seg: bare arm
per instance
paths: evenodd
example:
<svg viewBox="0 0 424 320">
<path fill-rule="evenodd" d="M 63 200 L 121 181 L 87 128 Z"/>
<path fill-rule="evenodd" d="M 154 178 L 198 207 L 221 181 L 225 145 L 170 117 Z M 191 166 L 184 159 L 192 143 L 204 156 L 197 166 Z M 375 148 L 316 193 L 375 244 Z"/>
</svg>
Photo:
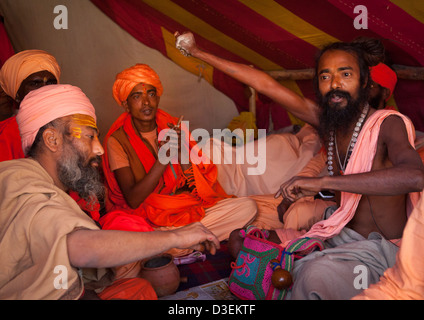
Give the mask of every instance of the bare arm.
<svg viewBox="0 0 424 320">
<path fill-rule="evenodd" d="M 423 164 L 419 156 L 415 150 L 409 143 L 406 130 L 402 120 L 398 117 L 392 116 L 386 119 L 381 126 L 380 135 L 381 143 L 387 146 L 387 156 L 392 165 L 391 167 L 378 169 L 365 173 L 354 174 L 341 176 L 327 176 L 320 178 L 295 177 L 286 183 L 282 185 L 279 191 L 283 196 L 293 201 L 301 197 L 315 194 L 321 190 L 329 189 L 330 190 L 369 195 L 378 195 L 387 196 L 404 194 L 421 191 L 424 187 L 424 169 Z"/>
<path fill-rule="evenodd" d="M 318 107 L 316 103 L 309 99 L 300 96 L 291 90 L 283 86 L 269 75 L 262 71 L 258 70 L 246 65 L 233 62 L 223 59 L 201 50 L 197 47 L 192 33 L 184 33 L 182 36 L 175 32 L 176 40 L 176 46 L 181 50 L 196 58 L 201 60 L 220 70 L 226 74 L 243 83 L 253 88 L 259 92 L 267 96 L 283 106 L 290 113 L 302 120 L 316 127 L 318 124 Z"/>
<path fill-rule="evenodd" d="M 76 267 L 99 268 L 113 267 L 137 261 L 163 252 L 172 248 L 188 248 L 199 249 L 202 242 L 213 255 L 219 247 L 219 241 L 211 232 L 200 223 L 195 223 L 172 231 L 133 232 L 109 230 L 92 230 L 82 229 L 75 231 L 68 235 L 67 240 L 68 253 L 71 264 Z"/>
<path fill-rule="evenodd" d="M 143 201 L 154 191 L 167 167 L 168 164 L 162 164 L 158 159 L 146 175 L 146 176 L 139 181 L 136 180 L 130 167 L 124 167 L 114 171 L 115 177 L 126 201 L 130 207 L 134 209 L 138 208 Z M 178 149 L 179 159 L 181 158 L 181 128 L 168 122 L 168 126 L 175 131 L 178 136 L 179 144 L 172 147 L 173 148 Z M 180 164 L 183 171 L 187 170 L 191 164 Z M 167 142 L 161 142 L 162 145 Z"/>
<path fill-rule="evenodd" d="M 138 207 L 154 190 L 158 183 L 167 166 L 162 164 L 157 160 L 151 169 L 144 178 L 137 182 L 136 181 L 130 167 L 125 167 L 118 169 L 114 171 L 115 177 L 122 192 L 126 201 L 130 207 L 134 209 Z"/>
</svg>

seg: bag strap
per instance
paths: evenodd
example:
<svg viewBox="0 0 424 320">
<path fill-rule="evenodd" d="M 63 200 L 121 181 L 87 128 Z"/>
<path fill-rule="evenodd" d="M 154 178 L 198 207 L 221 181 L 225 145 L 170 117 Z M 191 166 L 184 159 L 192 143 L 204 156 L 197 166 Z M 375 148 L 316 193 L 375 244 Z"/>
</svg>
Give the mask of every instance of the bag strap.
<svg viewBox="0 0 424 320">
<path fill-rule="evenodd" d="M 323 241 L 317 238 L 310 238 L 307 237 L 303 238 L 299 238 L 291 241 L 283 251 L 281 258 L 279 263 L 271 262 L 271 266 L 273 270 L 279 266 L 283 269 L 288 270 L 286 271 L 291 271 L 293 267 L 295 258 L 300 259 L 313 251 L 317 249 L 321 251 L 324 247 Z"/>
<path fill-rule="evenodd" d="M 240 236 L 244 238 L 248 235 L 251 235 L 257 237 L 257 238 L 266 239 L 269 237 L 269 231 L 264 229 L 260 229 L 257 227 L 253 225 L 250 225 L 244 229 L 241 229 L 240 232 Z"/>
</svg>

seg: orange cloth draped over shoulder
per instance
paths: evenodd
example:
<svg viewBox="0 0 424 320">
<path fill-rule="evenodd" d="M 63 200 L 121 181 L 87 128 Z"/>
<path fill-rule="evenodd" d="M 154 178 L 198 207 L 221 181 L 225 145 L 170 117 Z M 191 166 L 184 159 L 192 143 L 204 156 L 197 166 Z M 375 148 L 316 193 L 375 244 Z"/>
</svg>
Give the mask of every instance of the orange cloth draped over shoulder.
<svg viewBox="0 0 424 320">
<path fill-rule="evenodd" d="M 103 157 L 103 166 L 108 194 L 106 201 L 106 211 L 119 210 L 144 219 L 152 226 L 172 226 L 176 227 L 199 221 L 205 216 L 205 208 L 209 208 L 221 200 L 229 197 L 217 180 L 217 167 L 208 160 L 197 164 L 192 164 L 190 172 L 184 174 L 179 164 L 168 165 L 161 179 L 155 189 L 137 209 L 131 209 L 126 202 L 113 173 L 109 166 L 107 143 L 108 138 L 117 130 L 122 127 L 131 145 L 147 174 L 156 161 L 156 158 L 146 146 L 132 125 L 132 119 L 130 114 L 124 113 L 113 124 L 105 138 L 104 145 L 105 153 Z M 113 89 L 113 95 L 118 104 L 122 106 L 122 102 L 126 100 L 135 86 L 141 83 L 152 85 L 156 88 L 158 97 L 162 95 L 163 89 L 161 82 L 155 71 L 145 64 L 137 64 L 117 74 Z M 156 114 L 156 120 L 158 135 L 163 130 L 169 130 L 168 123 L 177 124 L 178 119 L 159 109 Z M 108 213 L 101 219 L 100 223 L 113 228 L 114 222 L 110 220 L 115 216 L 115 219 L 130 218 L 118 213 L 112 214 Z M 182 123 L 181 127 L 182 131 L 189 141 L 189 153 L 193 148 L 198 149 L 195 142 L 191 141 L 188 129 Z M 194 181 L 194 191 L 173 195 L 175 191 L 186 183 L 193 186 Z M 196 152 L 201 159 L 206 160 L 201 154 L 200 150 Z M 132 227 L 127 223 L 128 228 Z"/>
<path fill-rule="evenodd" d="M 155 157 L 140 138 L 133 128 L 130 114 L 125 113 L 120 116 L 112 126 L 105 139 L 105 153 L 103 159 L 103 167 L 108 189 L 107 210 L 121 210 L 144 218 L 153 226 L 183 226 L 201 220 L 205 214 L 205 208 L 211 207 L 219 201 L 229 197 L 217 181 L 217 167 L 211 163 L 192 164 L 192 173 L 195 183 L 195 188 L 191 193 L 173 194 L 177 189 L 185 184 L 187 180 L 179 164 L 169 164 L 156 188 L 137 209 L 131 209 L 127 204 L 115 178 L 109 167 L 107 149 L 107 140 L 118 128 L 123 127 L 133 147 L 147 174 L 156 161 Z M 156 118 L 158 133 L 168 128 L 167 123 L 177 124 L 178 119 L 171 116 L 158 108 Z M 196 147 L 194 142 L 189 141 L 189 151 Z M 185 134 L 189 134 L 186 128 L 182 126 Z M 100 222 L 107 220 L 106 215 Z"/>
</svg>

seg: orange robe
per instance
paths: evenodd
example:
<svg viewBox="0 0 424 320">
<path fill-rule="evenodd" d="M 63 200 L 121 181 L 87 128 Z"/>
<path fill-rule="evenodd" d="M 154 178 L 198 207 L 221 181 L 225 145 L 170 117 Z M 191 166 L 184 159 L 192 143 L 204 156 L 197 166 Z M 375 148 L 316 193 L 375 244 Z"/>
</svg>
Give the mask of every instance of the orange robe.
<svg viewBox="0 0 424 320">
<path fill-rule="evenodd" d="M 217 180 L 217 170 L 214 164 L 201 163 L 192 165 L 191 177 L 194 181 L 195 188 L 189 193 L 173 195 L 175 191 L 186 183 L 187 179 L 179 164 L 169 165 L 155 189 L 137 209 L 131 209 L 127 204 L 112 171 L 110 170 L 107 151 L 107 139 L 122 126 L 130 143 L 147 174 L 157 159 L 148 148 L 133 128 L 130 114 L 125 113 L 120 116 L 110 129 L 105 139 L 105 153 L 103 157 L 103 168 L 105 175 L 108 194 L 106 205 L 107 211 L 119 210 L 143 218 L 153 227 L 183 226 L 203 219 L 205 215 L 205 208 L 211 207 L 221 200 L 232 197 L 227 195 Z M 178 119 L 159 109 L 156 116 L 156 121 L 158 132 L 168 128 L 167 123 L 177 123 Z M 189 147 L 190 151 L 197 146 L 194 141 L 189 141 Z M 109 213 L 101 219 L 101 223 L 107 223 Z M 183 125 L 182 129 L 189 135 Z"/>
</svg>

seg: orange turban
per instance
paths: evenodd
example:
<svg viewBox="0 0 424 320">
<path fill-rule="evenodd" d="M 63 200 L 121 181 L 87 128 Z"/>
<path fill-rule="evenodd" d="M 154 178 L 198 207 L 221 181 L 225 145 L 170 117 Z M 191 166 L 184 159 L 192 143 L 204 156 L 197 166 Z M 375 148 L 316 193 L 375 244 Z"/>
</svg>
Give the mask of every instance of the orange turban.
<svg viewBox="0 0 424 320">
<path fill-rule="evenodd" d="M 9 58 L 4 64 L 0 71 L 0 84 L 6 94 L 15 99 L 22 82 L 29 76 L 34 73 L 46 70 L 53 74 L 58 82 L 60 77 L 61 70 L 55 58 L 47 52 L 40 50 L 27 50 L 18 53 Z"/>
<path fill-rule="evenodd" d="M 375 66 L 370 68 L 370 72 L 372 80 L 377 83 L 381 86 L 390 90 L 390 94 L 386 101 L 390 98 L 393 93 L 394 90 L 397 82 L 397 76 L 395 72 L 389 67 L 385 64 L 383 63 L 379 63 L 379 64 Z"/>
<path fill-rule="evenodd" d="M 63 117 L 76 114 L 88 115 L 96 121 L 95 109 L 86 95 L 82 92 L 80 88 L 69 85 L 49 85 L 30 92 L 23 100 L 21 104 L 20 109 L 16 117 L 20 132 L 22 141 L 22 148 L 26 155 L 33 143 L 40 128 L 54 120 Z"/>
<path fill-rule="evenodd" d="M 161 96 L 163 92 L 163 88 L 159 77 L 155 71 L 146 64 L 136 64 L 135 66 L 128 68 L 118 74 L 114 83 L 113 88 L 113 96 L 119 105 L 122 105 L 122 102 L 127 100 L 129 95 L 136 85 L 142 83 L 151 85 L 155 87 L 157 91 L 157 95 Z"/>
</svg>

